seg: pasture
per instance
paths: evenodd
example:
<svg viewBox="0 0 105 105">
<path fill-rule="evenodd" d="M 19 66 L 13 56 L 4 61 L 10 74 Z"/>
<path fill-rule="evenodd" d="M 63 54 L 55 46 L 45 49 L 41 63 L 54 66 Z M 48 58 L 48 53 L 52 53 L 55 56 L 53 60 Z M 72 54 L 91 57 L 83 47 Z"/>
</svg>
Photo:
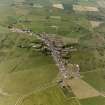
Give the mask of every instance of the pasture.
<svg viewBox="0 0 105 105">
<path fill-rule="evenodd" d="M 103 69 L 99 68 L 101 69 L 97 69 L 94 71 L 93 69 L 93 72 L 88 72 L 85 74 L 84 72 L 83 76 L 84 74 L 84 78 L 82 78 L 86 81 L 96 89 L 101 92 L 103 93 L 105 90 L 105 84 L 104 73 L 105 73 Z"/>
<path fill-rule="evenodd" d="M 105 98 L 100 96 L 92 98 L 90 98 L 82 100 L 81 99 L 81 104 L 86 105 L 104 105 L 105 103 Z"/>
<path fill-rule="evenodd" d="M 71 98 L 67 100 L 62 92 L 59 87 L 55 86 L 56 87 L 52 87 L 40 92 L 36 93 L 34 93 L 23 100 L 23 103 L 20 105 L 31 105 L 29 104 L 36 105 L 45 105 L 43 104 L 48 105 L 79 105 L 79 104 L 75 98 L 73 98 L 75 99 Z"/>
</svg>

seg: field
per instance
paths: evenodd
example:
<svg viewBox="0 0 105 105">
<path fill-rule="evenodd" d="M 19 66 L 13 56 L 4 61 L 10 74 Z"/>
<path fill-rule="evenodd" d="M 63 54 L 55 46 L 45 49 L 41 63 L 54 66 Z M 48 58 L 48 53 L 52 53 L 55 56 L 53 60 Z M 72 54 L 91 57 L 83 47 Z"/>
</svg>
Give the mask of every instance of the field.
<svg viewBox="0 0 105 105">
<path fill-rule="evenodd" d="M 87 11 L 95 11 L 93 12 L 97 11 L 95 12 L 100 11 L 97 9 L 99 8 L 86 6 L 80 5 L 74 5 L 73 7 L 74 11 L 86 12 Z"/>
<path fill-rule="evenodd" d="M 1 41 L 2 47 L 0 53 L 0 82 L 2 83 L 0 86 L 0 94 L 2 95 L 0 100 L 1 100 L 2 105 L 3 105 L 7 104 L 4 102 L 8 102 L 8 104 L 13 103 L 15 99 L 14 98 L 12 103 L 12 97 L 16 98 L 16 99 L 22 95 L 26 94 L 38 89 L 38 88 L 42 87 L 47 84 L 52 84 L 51 81 L 54 82 L 55 77 L 56 78 L 58 71 L 57 67 L 56 67 L 54 62 L 52 61 L 51 57 L 46 56 L 41 53 L 36 52 L 32 49 L 28 50 L 29 49 L 24 49 L 16 48 L 16 47 L 15 44 L 18 44 L 20 41 L 24 40 L 23 37 L 19 38 L 16 36 L 12 36 L 13 40 L 12 40 L 13 42 L 9 41 L 9 37 L 11 40 L 11 36 L 8 36 L 8 39 L 4 39 L 6 40 L 2 43 Z M 13 43 L 14 43 L 14 47 L 12 43 Z M 4 100 L 3 102 L 3 98 L 4 96 Z M 7 47 L 9 46 L 10 48 Z M 14 41 L 16 41 L 16 43 L 15 42 Z M 11 44 L 11 48 L 10 46 Z"/>
<path fill-rule="evenodd" d="M 100 7 L 105 8 L 105 1 L 103 0 L 99 1 L 97 1 L 97 3 Z"/>
<path fill-rule="evenodd" d="M 96 21 L 90 21 L 91 25 L 93 28 L 98 27 L 102 24 L 102 22 Z"/>
<path fill-rule="evenodd" d="M 56 0 L 50 1 L 52 0 L 18 0 L 20 1 L 14 0 L 1 0 L 0 3 L 0 105 L 105 105 L 105 73 L 104 69 L 105 65 L 105 46 L 104 48 L 105 42 L 105 26 L 104 21 L 105 19 L 104 14 L 100 7 L 96 6 L 98 5 L 96 0 L 78 0 L 78 2 L 75 0 L 60 0 L 59 2 Z M 58 85 L 57 80 L 59 77 L 59 71 L 55 63 L 50 55 L 44 54 L 41 50 L 30 47 L 31 46 L 38 42 L 37 38 L 28 34 L 18 33 L 12 33 L 7 27 L 12 25 L 15 27 L 23 29 L 29 29 L 36 33 L 40 32 L 45 32 L 51 34 L 55 34 L 62 38 L 65 43 L 76 43 L 78 47 L 76 52 L 71 52 L 69 60 L 73 64 L 79 64 L 80 68 L 81 80 L 77 79 L 75 82 L 75 79 L 71 80 L 70 85 L 72 85 L 69 90 L 65 88 L 62 88 Z M 73 5 L 81 5 L 88 6 L 97 8 L 99 12 L 93 12 L 89 10 L 88 12 L 75 12 L 73 9 Z M 61 3 L 65 8 L 60 10 L 56 8 L 52 8 L 53 4 L 57 4 Z M 97 28 L 95 23 L 94 24 L 94 29 L 90 22 L 100 22 L 102 23 Z M 87 90 L 86 94 L 81 94 L 86 92 Z M 22 45 L 22 47 L 18 46 Z"/>
<path fill-rule="evenodd" d="M 81 100 L 81 103 L 84 105 L 104 105 L 105 103 L 105 98 L 99 96 L 99 97 L 90 98 L 85 100 Z"/>
<path fill-rule="evenodd" d="M 104 75 L 104 70 L 100 69 L 97 70 L 97 68 L 95 72 L 93 69 L 93 72 L 88 73 L 88 71 L 85 75 L 84 73 L 84 80 L 85 80 L 95 88 L 101 92 L 103 93 L 105 90 L 105 84 L 104 80 L 105 82 Z M 94 75 L 95 75 L 95 76 L 94 77 Z"/>
<path fill-rule="evenodd" d="M 71 98 L 67 100 L 61 90 L 56 86 L 54 87 L 48 88 L 48 89 L 42 92 L 38 92 L 37 94 L 33 94 L 23 100 L 23 103 L 20 105 L 28 105 L 32 104 L 37 105 L 42 105 L 44 104 L 47 105 L 45 104 L 50 105 L 79 105 L 76 99 L 74 98 L 75 99 Z"/>
<path fill-rule="evenodd" d="M 73 79 L 69 81 L 70 87 L 71 85 L 72 90 L 78 99 L 85 99 L 91 97 L 99 96 L 101 94 L 96 90 L 94 89 L 96 88 L 94 88 L 87 83 L 81 79 Z"/>
<path fill-rule="evenodd" d="M 97 4 L 97 0 L 78 0 L 78 3 L 84 5 L 96 5 Z"/>
</svg>

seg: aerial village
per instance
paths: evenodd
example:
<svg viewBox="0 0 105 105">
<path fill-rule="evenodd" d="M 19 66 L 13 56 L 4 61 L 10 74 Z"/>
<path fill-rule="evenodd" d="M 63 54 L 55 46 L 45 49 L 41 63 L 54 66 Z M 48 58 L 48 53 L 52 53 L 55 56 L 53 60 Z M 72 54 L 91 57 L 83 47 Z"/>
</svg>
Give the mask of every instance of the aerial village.
<svg viewBox="0 0 105 105">
<path fill-rule="evenodd" d="M 7 3 L 6 5 L 9 5 L 8 8 L 12 9 L 10 15 L 6 14 L 3 16 L 7 15 L 5 22 L 1 20 L 1 27 L 6 27 L 6 31 L 2 31 L 4 36 L 0 39 L 1 46 L 0 47 L 1 51 L 0 53 L 4 58 L 2 51 L 6 53 L 5 59 L 0 57 L 1 62 L 0 63 L 1 72 L 0 77 L 0 81 L 2 81 L 2 77 L 5 77 L 0 88 L 0 100 L 4 101 L 0 101 L 0 105 L 105 105 L 105 70 L 104 72 L 105 65 L 105 35 L 105 30 L 104 32 L 105 24 L 105 14 L 104 16 L 105 5 L 104 7 L 105 2 L 104 0 L 98 1 L 92 0 L 94 1 L 86 0 L 87 1 L 79 0 L 72 0 L 70 1 L 66 0 L 53 1 L 47 0 L 43 1 L 39 0 L 13 0 L 14 2 Z M 101 103 L 103 104 L 96 104 Z"/>
</svg>

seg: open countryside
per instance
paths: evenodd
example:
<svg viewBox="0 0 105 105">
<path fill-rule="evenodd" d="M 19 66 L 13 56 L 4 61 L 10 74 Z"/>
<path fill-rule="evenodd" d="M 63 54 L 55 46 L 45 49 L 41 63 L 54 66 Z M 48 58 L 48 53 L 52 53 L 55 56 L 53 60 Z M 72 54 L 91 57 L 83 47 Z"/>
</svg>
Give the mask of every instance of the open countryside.
<svg viewBox="0 0 105 105">
<path fill-rule="evenodd" d="M 105 105 L 105 4 L 105 0 L 0 0 L 0 63 L 0 105 Z"/>
</svg>

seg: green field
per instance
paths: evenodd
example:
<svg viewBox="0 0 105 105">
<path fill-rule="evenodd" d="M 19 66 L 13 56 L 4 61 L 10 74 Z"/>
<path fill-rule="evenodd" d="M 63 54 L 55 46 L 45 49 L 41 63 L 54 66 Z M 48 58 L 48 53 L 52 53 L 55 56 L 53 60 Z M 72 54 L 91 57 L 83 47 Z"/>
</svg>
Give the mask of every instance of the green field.
<svg viewBox="0 0 105 105">
<path fill-rule="evenodd" d="M 101 97 L 96 97 L 92 98 L 83 100 L 81 100 L 81 104 L 86 105 L 105 105 L 105 98 Z"/>
<path fill-rule="evenodd" d="M 78 0 L 78 4 L 87 5 L 92 5 L 90 6 L 94 5 L 97 5 L 96 1 L 97 3 L 97 0 Z"/>
<path fill-rule="evenodd" d="M 51 56 L 43 53 L 39 50 L 32 48 L 28 47 L 37 41 L 38 41 L 35 36 L 31 36 L 27 34 L 19 33 L 13 33 L 8 30 L 8 25 L 13 25 L 18 28 L 25 29 L 30 29 L 34 32 L 44 32 L 61 36 L 65 39 L 69 39 L 67 42 L 73 43 L 69 40 L 74 39 L 78 40 L 78 51 L 70 53 L 70 57 L 69 59 L 71 63 L 80 65 L 80 71 L 82 76 L 84 80 L 101 93 L 105 93 L 105 74 L 104 70 L 105 64 L 105 53 L 104 55 L 105 49 L 105 32 L 104 28 L 105 28 L 104 22 L 105 18 L 103 12 L 97 13 L 85 12 L 87 13 L 78 13 L 72 10 L 72 5 L 75 4 L 96 5 L 96 0 L 51 0 L 24 0 L 23 4 L 17 0 L 0 0 L 0 105 L 105 105 L 105 98 L 100 96 L 82 100 L 77 99 L 77 98 L 74 94 L 71 89 L 69 91 L 58 86 L 57 82 L 59 71 L 56 65 Z M 92 29 L 90 22 L 91 19 L 97 21 L 102 21 L 103 24 L 96 28 Z M 51 7 L 53 3 L 61 3 L 65 6 L 64 10 L 56 9 Z M 34 5 L 39 3 L 43 8 L 35 8 Z M 20 48 L 19 45 L 22 45 L 26 47 Z"/>
<path fill-rule="evenodd" d="M 0 86 L 1 91 L 5 92 L 7 94 L 11 96 L 8 96 L 2 95 L 5 93 L 0 93 L 2 96 L 0 97 L 1 103 L 3 105 L 7 104 L 4 102 L 7 102 L 12 105 L 14 104 L 14 100 L 16 103 L 17 98 L 21 96 L 22 95 L 27 94 L 42 87 L 47 84 L 51 84 L 52 85 L 53 81 L 55 84 L 55 78 L 56 78 L 58 73 L 58 69 L 55 65 L 55 64 L 50 56 L 46 56 L 40 52 L 35 51 L 34 49 L 30 49 L 30 50 L 26 48 L 23 49 L 16 47 L 23 39 L 24 41 L 24 35 L 21 37 L 16 37 L 18 36 L 14 34 L 14 36 L 11 35 L 13 34 L 9 34 L 10 36 L 6 35 L 9 37 L 5 38 L 5 37 L 3 38 L 4 40 L 0 42 L 2 46 L 0 52 L 0 82 L 2 83 Z M 31 39 L 31 41 L 33 40 L 35 39 Z M 19 33 L 18 35 L 19 36 Z M 28 39 L 29 41 L 29 38 Z"/>
<path fill-rule="evenodd" d="M 52 87 L 40 92 L 33 94 L 28 97 L 24 99 L 22 105 L 32 105 L 30 104 L 35 105 L 79 105 L 76 99 L 71 99 L 73 98 L 67 99 L 66 99 L 64 95 L 60 89 L 56 86 L 54 87 Z"/>
<path fill-rule="evenodd" d="M 85 80 L 95 88 L 101 92 L 104 92 L 105 90 L 105 80 L 104 75 L 105 77 L 104 73 L 105 74 L 104 70 L 99 69 L 97 70 L 96 68 L 96 71 L 84 74 L 84 80 Z M 98 72 L 98 70 L 99 70 L 99 71 Z"/>
</svg>

